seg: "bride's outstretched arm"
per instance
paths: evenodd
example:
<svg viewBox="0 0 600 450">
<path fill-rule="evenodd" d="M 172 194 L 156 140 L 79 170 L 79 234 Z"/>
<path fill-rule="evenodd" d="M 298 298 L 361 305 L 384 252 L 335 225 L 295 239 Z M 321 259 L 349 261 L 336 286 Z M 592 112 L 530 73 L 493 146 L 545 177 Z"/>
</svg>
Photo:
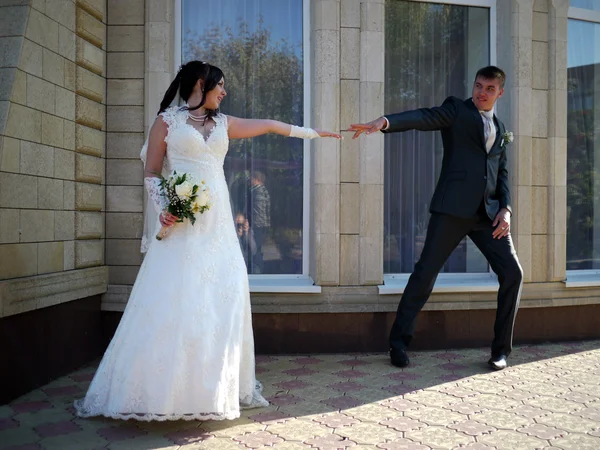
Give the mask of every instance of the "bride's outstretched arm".
<svg viewBox="0 0 600 450">
<path fill-rule="evenodd" d="M 304 138 L 327 137 L 333 137 L 341 140 L 341 135 L 337 133 L 315 129 L 298 127 L 280 121 L 265 119 L 243 119 L 231 116 L 228 116 L 228 134 L 230 139 L 250 138 L 270 133 L 278 134 L 284 136 Z"/>
</svg>

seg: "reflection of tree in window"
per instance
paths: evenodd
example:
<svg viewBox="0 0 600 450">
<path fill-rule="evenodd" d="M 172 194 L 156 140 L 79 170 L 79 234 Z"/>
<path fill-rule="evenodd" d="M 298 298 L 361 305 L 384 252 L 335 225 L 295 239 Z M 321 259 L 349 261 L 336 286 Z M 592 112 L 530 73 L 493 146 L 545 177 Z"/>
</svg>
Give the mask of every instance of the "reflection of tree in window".
<svg viewBox="0 0 600 450">
<path fill-rule="evenodd" d="M 600 74 L 600 63 L 568 68 L 567 157 L 567 269 L 571 270 L 600 268 L 599 244 L 600 234 L 600 210 L 594 210 L 599 203 L 600 191 L 600 161 L 596 154 L 600 148 L 595 142 L 595 134 L 600 131 L 595 129 L 595 125 L 600 122 L 594 113 L 594 102 L 600 100 L 600 94 L 597 90 L 595 78 Z"/>
<path fill-rule="evenodd" d="M 273 39 L 271 32 L 261 17 L 256 23 L 253 32 L 248 21 L 239 19 L 235 28 L 212 25 L 200 32 L 189 30 L 184 34 L 183 49 L 184 61 L 195 59 L 205 60 L 220 67 L 225 75 L 225 86 L 228 93 L 220 108 L 225 114 L 246 118 L 270 118 L 293 124 L 303 124 L 303 75 L 302 42 L 291 43 L 284 39 Z M 253 170 L 263 171 L 266 176 L 265 184 L 271 194 L 271 227 L 266 240 L 265 269 L 263 273 L 302 273 L 303 175 L 303 142 L 298 139 L 289 139 L 279 136 L 268 135 L 246 140 L 232 140 L 225 164 L 225 173 L 230 188 L 233 210 L 248 212 L 248 177 Z"/>
</svg>

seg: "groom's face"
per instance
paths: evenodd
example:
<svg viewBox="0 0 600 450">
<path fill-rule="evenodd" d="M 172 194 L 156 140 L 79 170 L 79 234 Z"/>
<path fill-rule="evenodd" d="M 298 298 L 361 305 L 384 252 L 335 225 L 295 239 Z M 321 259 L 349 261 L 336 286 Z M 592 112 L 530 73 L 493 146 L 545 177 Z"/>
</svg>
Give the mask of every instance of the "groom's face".
<svg viewBox="0 0 600 450">
<path fill-rule="evenodd" d="M 473 101 L 478 110 L 488 111 L 492 109 L 495 103 L 502 95 L 504 90 L 501 85 L 500 81 L 497 79 L 488 79 L 481 77 L 477 77 L 474 83 L 472 95 Z"/>
</svg>

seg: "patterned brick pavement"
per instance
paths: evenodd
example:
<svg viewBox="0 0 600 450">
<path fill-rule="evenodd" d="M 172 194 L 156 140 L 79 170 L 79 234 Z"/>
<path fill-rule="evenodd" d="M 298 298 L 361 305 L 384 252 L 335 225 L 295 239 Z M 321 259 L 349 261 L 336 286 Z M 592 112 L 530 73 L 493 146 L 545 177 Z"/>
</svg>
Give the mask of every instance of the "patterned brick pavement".
<svg viewBox="0 0 600 450">
<path fill-rule="evenodd" d="M 225 449 L 352 449 L 420 450 L 435 449 L 537 449 L 600 450 L 600 341 L 516 347 L 507 370 L 492 373 L 486 366 L 487 349 L 475 349 L 411 353 L 412 366 L 402 370 L 391 366 L 385 354 L 287 356 L 258 356 L 257 371 L 271 404 L 268 408 L 244 411 L 240 419 L 228 422 L 184 422 L 144 423 L 97 419 L 80 419 L 73 416 L 72 401 L 84 393 L 94 372 L 93 365 L 59 379 L 0 408 L 0 448 L 16 450 L 52 449 L 63 450 L 121 449 L 126 450 L 162 449 L 166 450 Z"/>
</svg>

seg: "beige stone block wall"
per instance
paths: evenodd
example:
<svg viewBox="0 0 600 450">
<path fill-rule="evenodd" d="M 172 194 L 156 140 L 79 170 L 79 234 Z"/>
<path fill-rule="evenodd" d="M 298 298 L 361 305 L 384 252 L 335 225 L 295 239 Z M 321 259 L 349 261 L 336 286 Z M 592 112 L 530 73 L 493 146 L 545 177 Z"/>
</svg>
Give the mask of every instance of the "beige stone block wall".
<svg viewBox="0 0 600 450">
<path fill-rule="evenodd" d="M 511 146 L 510 160 L 511 170 L 511 184 L 515 214 L 513 221 L 513 235 L 517 244 L 517 249 L 525 274 L 525 282 L 536 282 L 563 281 L 566 277 L 566 127 L 566 36 L 568 0 L 519 0 L 498 3 L 498 55 L 499 65 L 506 68 L 509 79 L 506 89 L 508 97 L 500 102 L 500 112 L 510 116 L 507 126 L 515 131 L 515 141 Z M 512 34 L 508 37 L 502 34 L 502 24 L 511 23 Z"/>
<path fill-rule="evenodd" d="M 108 26 L 107 52 L 108 70 L 107 76 L 106 165 L 106 262 L 109 267 L 109 284 L 133 284 L 142 256 L 140 252 L 141 235 L 143 230 L 143 168 L 139 156 L 144 139 L 144 70 L 146 9 L 144 0 L 109 0 L 107 4 Z"/>
<path fill-rule="evenodd" d="M 549 180 L 548 211 L 549 216 L 547 245 L 549 265 L 547 277 L 547 281 L 563 281 L 566 277 L 566 236 L 567 204 L 566 186 L 567 148 L 567 51 L 567 33 L 569 0 L 548 0 L 548 7 L 548 114 L 548 176 Z"/>
<path fill-rule="evenodd" d="M 507 74 L 504 97 L 498 103 L 498 114 L 503 120 L 508 130 L 514 132 L 515 140 L 508 148 L 509 171 L 513 211 L 512 226 L 512 235 L 516 245 L 518 256 L 524 271 L 524 281 L 531 281 L 533 268 L 532 241 L 532 230 L 537 219 L 531 214 L 533 189 L 532 180 L 535 176 L 537 180 L 545 178 L 534 170 L 533 158 L 540 155 L 533 152 L 540 149 L 541 130 L 546 124 L 539 116 L 545 113 L 539 109 L 544 102 L 545 90 L 539 89 L 534 91 L 533 86 L 542 86 L 544 82 L 534 82 L 541 77 L 532 66 L 532 54 L 537 48 L 533 46 L 532 31 L 534 16 L 534 0 L 522 0 L 511 2 L 497 2 L 497 65 L 503 68 Z"/>
<path fill-rule="evenodd" d="M 511 184 L 514 209 L 513 234 L 525 275 L 523 306 L 530 307 L 597 302 L 598 290 L 569 290 L 556 281 L 565 279 L 566 214 L 566 13 L 569 0 L 498 0 L 497 5 L 497 64 L 505 69 L 509 77 L 504 98 L 499 103 L 499 113 L 516 138 L 509 150 Z M 143 192 L 139 154 L 145 135 L 154 120 L 161 97 L 173 77 L 173 1 L 143 0 L 108 0 L 106 10 L 89 0 L 76 3 L 93 17 L 104 14 L 108 17 L 106 66 L 99 48 L 79 37 L 72 47 L 78 72 L 65 65 L 65 89 L 77 79 L 87 79 L 86 88 L 75 91 L 78 97 L 96 101 L 106 88 L 106 137 L 101 129 L 77 124 L 73 137 L 79 153 L 106 158 L 106 200 L 94 189 L 75 188 L 74 177 L 64 179 L 64 204 L 82 204 L 74 219 L 75 227 L 61 232 L 94 238 L 100 232 L 99 223 L 83 206 L 101 209 L 106 204 L 105 250 L 111 284 L 126 293 L 136 276 L 140 265 L 139 242 L 142 230 Z M 352 141 L 351 133 L 343 132 L 344 141 L 322 140 L 312 142 L 311 165 L 311 224 L 310 275 L 323 289 L 322 295 L 253 294 L 254 312 L 395 311 L 399 297 L 378 295 L 376 285 L 383 282 L 383 136 L 373 136 Z M 384 112 L 384 0 L 311 0 L 311 72 L 312 126 L 336 130 L 345 130 L 352 123 L 374 119 Z M 495 293 L 434 294 L 425 309 L 495 308 Z M 80 267 L 94 262 L 94 246 L 82 240 L 77 246 L 63 248 Z M 20 147 L 6 140 L 1 167 L 20 167 Z M 5 195 L 8 206 L 0 215 L 0 223 L 18 220 L 18 207 Z M 52 147 L 41 141 L 42 115 L 34 127 L 19 132 L 33 134 L 33 143 Z M 27 41 L 28 62 L 44 56 L 35 41 Z M 22 192 L 22 201 L 35 202 L 37 188 Z M 0 233 L 0 242 L 14 238 L 14 232 Z M 35 63 L 24 74 L 35 75 Z M 56 221 L 57 210 L 46 208 Z M 18 95 L 26 99 L 26 91 L 21 87 Z M 37 96 L 36 102 L 48 102 L 47 98 Z M 18 76 L 22 87 L 27 77 Z M 17 174 L 35 179 L 35 174 Z M 76 167 L 75 158 L 66 166 Z M 32 165 L 29 171 L 44 170 Z"/>
<path fill-rule="evenodd" d="M 68 249 L 69 257 L 73 258 L 73 267 L 81 269 L 104 264 L 105 165 L 106 97 L 106 61 L 107 31 L 105 2 L 98 0 L 76 1 L 76 37 L 75 66 L 70 76 L 74 78 L 75 104 L 75 120 L 74 141 L 75 145 L 74 172 L 74 224 L 73 231 L 75 239 L 74 246 Z"/>
<path fill-rule="evenodd" d="M 313 220 L 313 232 L 311 244 L 311 275 L 318 285 L 345 285 L 352 286 L 380 284 L 383 280 L 383 143 L 381 135 L 351 140 L 352 133 L 343 132 L 344 141 L 318 141 L 313 144 L 311 209 Z M 384 48 L 384 2 L 380 0 L 358 1 L 315 0 L 311 3 L 312 13 L 311 31 L 313 38 L 313 84 L 312 99 L 313 126 L 326 129 L 343 130 L 353 123 L 369 120 L 383 114 Z"/>
<path fill-rule="evenodd" d="M 340 278 L 340 142 L 335 140 L 316 140 L 312 145 L 311 171 L 313 200 L 310 205 L 313 219 L 310 274 L 318 285 L 339 285 Z M 312 78 L 312 127 L 331 130 L 340 130 L 340 85 L 341 77 L 340 56 L 342 52 L 340 19 L 343 2 L 339 0 L 316 0 L 311 3 L 312 12 L 311 33 L 313 37 L 311 74 Z"/>
<path fill-rule="evenodd" d="M 107 277 L 107 272 L 95 281 L 93 292 L 73 286 L 70 293 L 68 279 L 81 279 L 75 269 L 102 265 L 104 257 L 103 245 L 104 231 L 104 181 L 105 57 L 106 26 L 104 22 L 103 1 L 47 0 L 30 2 L 5 2 L 0 5 L 0 15 L 12 25 L 0 29 L 3 54 L 0 63 L 0 105 L 6 105 L 6 109 L 0 108 L 0 152 L 0 281 L 0 317 L 79 298 L 106 290 L 106 283 L 95 283 Z M 48 286 L 52 285 L 61 287 L 48 298 Z M 17 286 L 23 285 L 28 292 L 25 299 Z M 54 277 L 49 285 L 48 276 Z"/>
<path fill-rule="evenodd" d="M 342 132 L 344 138 L 340 146 L 340 235 L 339 269 L 340 275 L 339 284 L 343 286 L 355 286 L 360 284 L 360 255 L 361 195 L 360 177 L 361 151 L 360 142 L 351 139 L 352 133 Z M 346 2 L 342 1 L 340 5 L 340 53 L 341 51 L 339 117 L 341 130 L 345 129 L 352 123 L 359 122 L 360 86 L 360 58 L 361 54 L 360 41 L 361 37 L 360 2 L 356 1 Z"/>
<path fill-rule="evenodd" d="M 99 95 L 93 105 L 80 105 L 76 84 L 83 86 L 83 82 L 76 83 L 77 53 L 76 49 L 77 33 L 92 25 L 96 34 L 106 26 L 97 18 L 87 24 L 78 24 L 76 19 L 78 8 L 74 0 L 47 0 L 27 6 L 0 7 L 0 14 L 7 14 L 15 24 L 8 31 L 22 38 L 22 45 L 11 49 L 13 64 L 11 81 L 4 86 L 8 91 L 5 98 L 10 105 L 1 138 L 0 181 L 0 218 L 3 230 L 0 241 L 3 264 L 0 270 L 0 280 L 75 269 L 75 209 L 84 204 L 86 210 L 101 209 L 104 204 L 102 186 L 104 163 L 102 159 L 82 160 L 77 152 L 76 129 L 84 111 L 89 111 L 99 129 L 104 121 L 103 88 L 98 89 L 96 79 L 95 90 Z M 82 179 L 101 190 L 93 194 L 94 206 L 85 204 L 87 187 L 77 183 Z M 98 72 L 104 72 L 103 40 L 96 42 Z M 95 257 L 102 264 L 102 252 Z M 23 27 L 17 26 L 22 18 Z"/>
<path fill-rule="evenodd" d="M 536 282 L 563 281 L 566 277 L 566 103 L 566 36 L 568 0 L 521 0 L 513 3 L 512 13 L 518 19 L 513 22 L 512 49 L 504 54 L 500 51 L 500 61 L 509 66 L 509 108 L 516 137 L 513 149 L 511 165 L 513 170 L 512 183 L 516 215 L 513 228 L 517 243 L 517 248 L 525 273 L 525 281 Z M 508 2 L 498 6 L 502 15 L 509 11 Z M 499 44 L 500 49 L 507 47 Z"/>
</svg>

